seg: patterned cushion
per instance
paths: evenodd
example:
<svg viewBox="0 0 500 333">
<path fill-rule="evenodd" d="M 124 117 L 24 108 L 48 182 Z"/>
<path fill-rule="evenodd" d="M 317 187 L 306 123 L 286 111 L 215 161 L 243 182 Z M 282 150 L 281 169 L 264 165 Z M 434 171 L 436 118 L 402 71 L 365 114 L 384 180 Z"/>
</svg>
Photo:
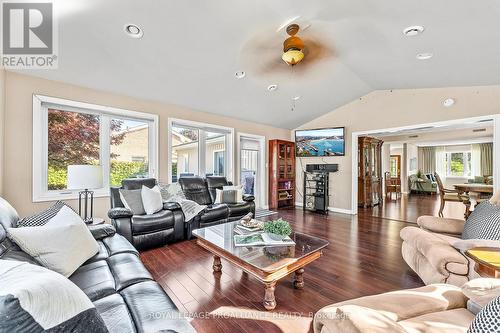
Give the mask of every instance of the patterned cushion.
<svg viewBox="0 0 500 333">
<path fill-rule="evenodd" d="M 168 202 L 176 202 L 178 198 L 186 199 L 186 198 L 179 183 L 168 184 L 160 183 L 158 185 L 160 189 L 163 200 L 163 201 Z"/>
<path fill-rule="evenodd" d="M 467 220 L 462 234 L 462 239 L 479 239 L 500 240 L 500 207 L 491 203 L 488 201 L 484 201 L 476 207 Z"/>
<path fill-rule="evenodd" d="M 23 262 L 8 260 L 0 260 L 0 332 L 73 332 L 77 333 L 92 332 L 108 332 L 102 319 L 88 297 L 71 281 L 59 274 L 48 269 L 38 266 Z"/>
<path fill-rule="evenodd" d="M 500 332 L 500 297 L 497 297 L 485 306 L 476 316 L 472 322 L 467 332 L 468 333 L 496 333 Z"/>
<path fill-rule="evenodd" d="M 55 204 L 43 211 L 29 217 L 26 217 L 18 221 L 17 227 L 25 227 L 42 226 L 48 223 L 50 219 L 52 219 L 60 211 L 62 207 L 66 206 L 73 209 L 61 201 L 57 201 Z"/>
</svg>

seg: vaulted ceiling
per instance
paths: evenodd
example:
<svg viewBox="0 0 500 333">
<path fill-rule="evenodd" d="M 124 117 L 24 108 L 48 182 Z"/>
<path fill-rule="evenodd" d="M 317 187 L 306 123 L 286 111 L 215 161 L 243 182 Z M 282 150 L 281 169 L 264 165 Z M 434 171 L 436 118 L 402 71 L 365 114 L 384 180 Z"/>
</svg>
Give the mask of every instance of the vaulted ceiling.
<svg viewBox="0 0 500 333">
<path fill-rule="evenodd" d="M 388 89 L 500 84 L 500 2 L 496 0 L 472 1 L 468 0 L 420 1 L 394 0 L 253 0 L 215 0 L 211 1 L 181 0 L 56 0 L 59 24 L 59 66 L 57 70 L 29 71 L 28 74 L 112 92 L 184 106 L 204 111 L 287 128 L 293 128 L 366 94 L 373 90 Z M 298 34 L 323 49 L 316 59 L 290 68 L 280 58 L 285 32 L 276 30 L 283 24 L 298 15 L 298 21 L 311 26 Z M 124 33 L 124 24 L 133 23 L 143 28 L 144 36 L 140 39 L 131 38 Z M 424 34 L 414 37 L 403 36 L 403 28 L 414 25 L 425 26 Z M 435 57 L 425 61 L 416 59 L 416 54 L 430 51 Z M 246 71 L 246 78 L 236 80 L 235 71 Z M 273 92 L 266 90 L 269 84 L 278 84 L 278 89 Z M 292 96 L 301 96 L 292 111 Z"/>
</svg>

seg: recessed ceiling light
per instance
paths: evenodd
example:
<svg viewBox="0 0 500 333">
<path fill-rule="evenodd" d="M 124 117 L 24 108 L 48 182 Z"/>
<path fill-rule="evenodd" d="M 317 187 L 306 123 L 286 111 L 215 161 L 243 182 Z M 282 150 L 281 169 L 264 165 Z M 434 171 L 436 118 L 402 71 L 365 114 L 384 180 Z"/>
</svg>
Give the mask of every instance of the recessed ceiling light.
<svg viewBox="0 0 500 333">
<path fill-rule="evenodd" d="M 409 26 L 403 30 L 403 34 L 406 36 L 411 37 L 416 36 L 420 34 L 424 31 L 424 27 L 422 26 Z"/>
<path fill-rule="evenodd" d="M 235 75 L 237 79 L 241 79 L 245 77 L 246 75 L 247 74 L 243 71 L 237 71 L 235 74 Z"/>
<path fill-rule="evenodd" d="M 295 101 L 299 100 L 301 97 L 299 94 L 298 96 L 296 96 L 292 97 L 292 100 Z"/>
<path fill-rule="evenodd" d="M 128 35 L 133 38 L 140 38 L 143 36 L 143 32 L 141 28 L 138 26 L 134 24 L 129 24 L 125 25 L 124 29 L 127 34 Z"/>
<path fill-rule="evenodd" d="M 268 86 L 267 89 L 269 91 L 273 91 L 277 90 L 278 86 L 277 84 L 272 84 Z"/>
<path fill-rule="evenodd" d="M 431 53 L 419 53 L 421 54 L 417 54 L 416 58 L 419 60 L 427 60 L 432 58 L 433 56 L 433 54 Z"/>
<path fill-rule="evenodd" d="M 455 104 L 455 100 L 453 98 L 449 98 L 443 101 L 443 106 L 448 107 L 450 107 L 454 105 Z"/>
</svg>

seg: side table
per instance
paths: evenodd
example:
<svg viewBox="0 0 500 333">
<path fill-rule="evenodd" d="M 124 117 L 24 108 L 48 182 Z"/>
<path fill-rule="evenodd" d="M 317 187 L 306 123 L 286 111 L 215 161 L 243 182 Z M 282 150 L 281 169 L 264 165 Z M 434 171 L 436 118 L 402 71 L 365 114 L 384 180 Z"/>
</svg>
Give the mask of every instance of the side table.
<svg viewBox="0 0 500 333">
<path fill-rule="evenodd" d="M 488 247 L 476 247 L 478 248 L 473 248 L 466 251 L 465 254 L 475 262 L 475 270 L 481 277 L 500 278 L 500 248 Z"/>
</svg>

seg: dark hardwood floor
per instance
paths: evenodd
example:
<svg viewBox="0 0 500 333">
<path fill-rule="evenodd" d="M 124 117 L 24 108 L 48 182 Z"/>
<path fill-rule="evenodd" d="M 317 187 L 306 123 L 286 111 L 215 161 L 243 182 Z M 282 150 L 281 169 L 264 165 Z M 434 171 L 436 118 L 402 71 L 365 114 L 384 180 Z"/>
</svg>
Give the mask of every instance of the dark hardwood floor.
<svg viewBox="0 0 500 333">
<path fill-rule="evenodd" d="M 312 315 L 323 306 L 352 298 L 405 288 L 417 287 L 423 284 L 416 274 L 406 265 L 401 256 L 401 240 L 398 234 L 402 228 L 413 224 L 372 216 L 372 211 L 360 211 L 358 217 L 333 213 L 325 216 L 292 209 L 279 211 L 279 215 L 290 222 L 295 230 L 322 237 L 330 241 L 321 258 L 305 267 L 305 286 L 303 290 L 293 289 L 290 276 L 277 283 L 276 292 L 277 308 L 270 313 L 263 308 L 264 286 L 255 279 L 223 260 L 223 271 L 215 274 L 212 270 L 212 255 L 197 245 L 195 240 L 182 242 L 140 253 L 144 263 L 182 312 L 189 314 L 194 318 L 191 322 L 198 332 L 312 332 Z"/>
<path fill-rule="evenodd" d="M 413 194 L 411 195 L 403 194 L 399 200 L 394 200 L 395 196 L 393 194 L 392 201 L 386 198 L 382 205 L 371 208 L 364 209 L 360 208 L 360 211 L 363 210 L 364 214 L 369 214 L 376 217 L 415 223 L 418 217 L 424 215 L 430 215 L 437 216 L 440 205 L 440 199 L 439 195 L 419 194 Z M 445 217 L 464 219 L 465 205 L 459 202 L 446 202 L 443 212 Z"/>
</svg>

